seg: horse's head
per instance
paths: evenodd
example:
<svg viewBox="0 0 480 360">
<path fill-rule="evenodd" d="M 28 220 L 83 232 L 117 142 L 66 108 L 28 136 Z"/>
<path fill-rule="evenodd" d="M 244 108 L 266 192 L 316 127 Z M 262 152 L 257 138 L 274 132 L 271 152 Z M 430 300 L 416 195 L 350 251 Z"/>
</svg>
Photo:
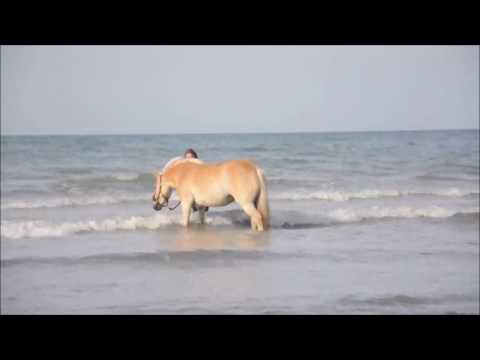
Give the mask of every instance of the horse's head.
<svg viewBox="0 0 480 360">
<path fill-rule="evenodd" d="M 161 210 L 162 208 L 168 205 L 168 201 L 171 195 L 173 188 L 167 185 L 167 184 L 164 180 L 162 174 L 155 174 L 156 180 L 155 192 L 152 197 L 153 203 L 154 201 L 153 209 L 157 211 Z"/>
</svg>

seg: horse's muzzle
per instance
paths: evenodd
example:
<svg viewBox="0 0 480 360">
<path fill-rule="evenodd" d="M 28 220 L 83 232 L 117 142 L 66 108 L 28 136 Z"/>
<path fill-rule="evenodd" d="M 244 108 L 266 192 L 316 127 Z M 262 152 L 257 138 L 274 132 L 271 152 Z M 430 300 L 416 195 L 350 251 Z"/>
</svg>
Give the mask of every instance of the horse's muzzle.
<svg viewBox="0 0 480 360">
<path fill-rule="evenodd" d="M 157 211 L 159 211 L 164 207 L 159 203 L 158 202 L 154 204 L 153 209 Z"/>
</svg>

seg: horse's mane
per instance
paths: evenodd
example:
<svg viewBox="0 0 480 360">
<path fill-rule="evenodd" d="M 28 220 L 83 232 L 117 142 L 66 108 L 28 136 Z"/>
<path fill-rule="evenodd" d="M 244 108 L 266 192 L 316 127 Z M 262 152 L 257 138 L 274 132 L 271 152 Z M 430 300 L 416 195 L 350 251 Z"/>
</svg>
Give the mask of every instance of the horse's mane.
<svg viewBox="0 0 480 360">
<path fill-rule="evenodd" d="M 205 164 L 205 162 L 197 158 L 189 158 L 187 159 L 183 159 L 183 161 L 187 162 L 191 162 L 199 164 Z"/>
<path fill-rule="evenodd" d="M 205 164 L 205 162 L 199 159 L 195 158 L 189 158 L 185 159 L 180 159 L 176 160 L 166 168 L 163 170 L 165 171 L 170 168 L 172 168 L 172 167 L 182 163 L 190 162 L 198 164 Z"/>
<path fill-rule="evenodd" d="M 205 164 L 205 162 L 199 159 L 195 158 L 189 158 L 185 159 L 180 159 L 176 161 L 171 165 L 176 165 L 181 163 L 190 162 L 200 164 Z"/>
</svg>

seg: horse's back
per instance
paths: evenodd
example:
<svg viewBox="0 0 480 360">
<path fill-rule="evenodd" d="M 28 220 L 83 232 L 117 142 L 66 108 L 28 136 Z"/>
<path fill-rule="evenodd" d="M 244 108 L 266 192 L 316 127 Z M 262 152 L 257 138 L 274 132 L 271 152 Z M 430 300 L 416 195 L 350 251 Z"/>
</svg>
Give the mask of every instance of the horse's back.
<svg viewBox="0 0 480 360">
<path fill-rule="evenodd" d="M 184 162 L 181 171 L 185 179 L 187 179 L 198 184 L 208 183 L 212 184 L 217 183 L 227 183 L 233 185 L 242 186 L 246 183 L 252 183 L 252 186 L 257 184 L 257 165 L 252 160 L 246 159 L 239 159 L 237 160 L 229 160 L 216 163 Z"/>
<path fill-rule="evenodd" d="M 225 173 L 225 172 L 238 174 L 241 173 L 246 174 L 250 172 L 256 172 L 257 166 L 252 160 L 246 159 L 240 159 L 238 160 L 229 160 L 216 163 L 195 162 L 189 161 L 183 161 L 184 169 L 188 172 L 199 172 L 204 174 L 206 173 L 219 175 L 221 173 Z"/>
<path fill-rule="evenodd" d="M 256 169 L 257 165 L 251 160 L 247 159 L 237 159 L 235 160 L 229 160 L 222 163 L 220 163 L 224 165 L 222 166 L 225 166 L 233 168 L 248 169 L 248 170 L 252 169 Z"/>
</svg>

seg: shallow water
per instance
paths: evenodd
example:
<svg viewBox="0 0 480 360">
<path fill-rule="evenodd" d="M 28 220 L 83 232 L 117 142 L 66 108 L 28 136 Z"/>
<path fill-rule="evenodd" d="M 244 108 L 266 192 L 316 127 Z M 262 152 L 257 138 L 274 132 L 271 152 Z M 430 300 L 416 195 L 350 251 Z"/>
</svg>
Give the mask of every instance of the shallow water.
<svg viewBox="0 0 480 360">
<path fill-rule="evenodd" d="M 479 313 L 479 131 L 451 131 L 371 133 L 129 136 L 27 137 L 2 137 L 1 192 L 1 313 L 277 313 L 394 313 Z M 210 209 L 205 227 L 195 223 L 188 231 L 179 225 L 180 210 L 155 212 L 152 208 L 153 171 L 192 146 L 206 162 L 235 158 L 252 158 L 264 169 L 268 182 L 273 229 L 266 233 L 254 233 L 249 228 L 248 217 L 235 205 Z"/>
</svg>

